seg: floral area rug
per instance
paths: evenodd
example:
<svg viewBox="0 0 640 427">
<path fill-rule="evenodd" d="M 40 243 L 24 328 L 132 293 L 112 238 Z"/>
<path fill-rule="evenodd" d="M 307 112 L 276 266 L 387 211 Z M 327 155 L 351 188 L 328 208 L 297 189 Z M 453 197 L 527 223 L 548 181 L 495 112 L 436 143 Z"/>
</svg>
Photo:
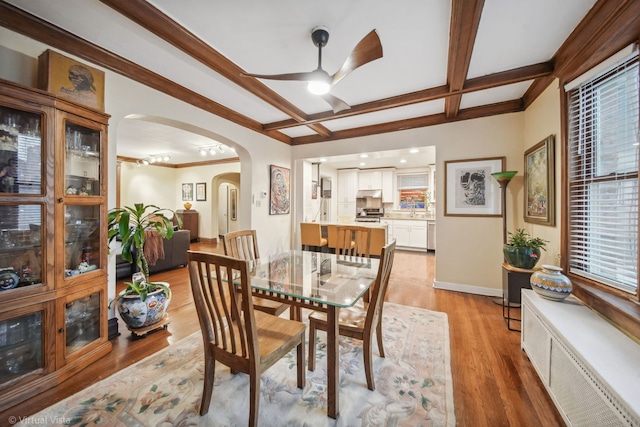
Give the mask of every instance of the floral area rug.
<svg viewBox="0 0 640 427">
<path fill-rule="evenodd" d="M 325 333 L 318 332 L 316 371 L 307 371 L 306 387 L 302 391 L 296 387 L 295 352 L 290 353 L 261 376 L 261 399 L 259 409 L 259 425 L 279 427 L 334 426 L 455 426 L 450 359 L 449 328 L 446 314 L 385 302 L 383 314 L 384 341 L 386 357 L 380 358 L 375 343 L 373 348 L 376 391 L 367 390 L 364 371 L 361 341 L 340 337 L 340 415 L 336 421 L 327 416 Z M 248 424 L 249 394 L 248 376 L 244 374 L 232 375 L 226 366 L 216 362 L 215 382 L 211 405 L 207 416 L 200 417 L 197 413 L 202 392 L 204 371 L 201 333 L 197 332 L 175 344 L 22 421 L 28 426 L 36 419 L 39 425 L 113 426 L 243 426 Z"/>
</svg>

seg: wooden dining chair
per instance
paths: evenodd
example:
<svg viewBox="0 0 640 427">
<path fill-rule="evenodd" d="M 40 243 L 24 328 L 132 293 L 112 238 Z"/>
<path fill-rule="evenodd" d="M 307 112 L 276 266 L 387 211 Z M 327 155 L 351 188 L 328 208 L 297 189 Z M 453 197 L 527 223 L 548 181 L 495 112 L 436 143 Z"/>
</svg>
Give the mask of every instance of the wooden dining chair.
<svg viewBox="0 0 640 427">
<path fill-rule="evenodd" d="M 327 235 L 327 246 L 329 250 L 329 252 L 334 253 L 336 253 L 338 238 L 337 225 L 335 224 L 328 224 L 326 225 Z"/>
<path fill-rule="evenodd" d="M 300 224 L 301 240 L 302 250 L 311 250 L 312 247 L 317 251 L 323 249 L 321 248 L 327 245 L 327 239 L 322 237 L 321 227 L 319 223 L 309 223 L 301 222 Z"/>
<path fill-rule="evenodd" d="M 380 263 L 369 302 L 364 302 L 362 298 L 353 307 L 340 309 L 339 320 L 339 334 L 345 336 L 358 339 L 363 341 L 363 351 L 365 374 L 368 388 L 373 391 L 375 387 L 373 373 L 372 348 L 373 333 L 375 328 L 380 357 L 385 357 L 384 353 L 382 331 L 382 312 L 384 299 L 393 263 L 396 245 L 395 240 L 382 248 Z M 309 316 L 309 344 L 308 369 L 312 372 L 315 368 L 315 345 L 317 330 L 327 331 L 327 321 L 325 313 L 314 311 Z"/>
<path fill-rule="evenodd" d="M 343 255 L 363 257 L 369 258 L 370 254 L 371 238 L 371 228 L 367 227 L 351 225 L 346 225 L 342 226 L 338 226 L 337 231 L 336 254 Z"/>
<path fill-rule="evenodd" d="M 223 235 L 224 254 L 232 257 L 249 261 L 255 261 L 260 258 L 257 240 L 257 234 L 255 230 L 240 230 Z M 288 309 L 290 305 L 258 297 L 252 297 L 254 309 L 276 316 L 278 316 Z M 290 317 L 296 319 L 292 310 Z"/>
<path fill-rule="evenodd" d="M 215 363 L 219 362 L 229 367 L 232 373 L 242 372 L 249 375 L 250 399 L 249 426 L 257 426 L 260 396 L 260 377 L 262 373 L 295 348 L 297 353 L 297 388 L 305 388 L 305 365 L 304 360 L 305 324 L 301 322 L 269 315 L 256 310 L 251 303 L 251 288 L 249 272 L 249 262 L 220 254 L 188 251 L 191 287 L 204 343 L 205 367 L 203 392 L 199 411 L 200 415 L 205 415 L 209 409 L 214 385 Z M 237 301 L 237 286 L 240 286 L 241 301 Z"/>
</svg>

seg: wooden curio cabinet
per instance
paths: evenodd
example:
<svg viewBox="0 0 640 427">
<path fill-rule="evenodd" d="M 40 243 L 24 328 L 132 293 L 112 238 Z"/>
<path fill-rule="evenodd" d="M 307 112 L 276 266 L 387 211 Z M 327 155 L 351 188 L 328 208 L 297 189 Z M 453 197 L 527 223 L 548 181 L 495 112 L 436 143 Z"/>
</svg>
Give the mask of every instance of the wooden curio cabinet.
<svg viewBox="0 0 640 427">
<path fill-rule="evenodd" d="M 107 328 L 106 179 L 106 151 L 108 115 L 56 97 L 49 93 L 0 80 L 0 412 L 68 378 L 111 350 L 111 344 L 107 338 Z"/>
</svg>

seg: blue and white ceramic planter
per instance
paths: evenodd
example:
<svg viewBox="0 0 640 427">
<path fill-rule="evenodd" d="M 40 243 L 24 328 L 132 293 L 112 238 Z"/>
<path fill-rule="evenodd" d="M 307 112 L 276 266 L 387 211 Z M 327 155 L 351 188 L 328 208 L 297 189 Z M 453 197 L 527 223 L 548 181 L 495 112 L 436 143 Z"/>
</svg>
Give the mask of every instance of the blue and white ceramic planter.
<svg viewBox="0 0 640 427">
<path fill-rule="evenodd" d="M 569 278 L 562 273 L 562 268 L 556 266 L 543 264 L 541 270 L 535 272 L 531 275 L 530 282 L 532 288 L 536 293 L 542 297 L 550 300 L 559 301 L 563 300 L 572 293 L 572 284 Z"/>
<path fill-rule="evenodd" d="M 136 295 L 132 296 L 124 296 L 118 300 L 117 306 L 120 316 L 127 325 L 131 328 L 140 328 L 150 326 L 161 321 L 164 317 L 168 308 L 170 300 L 166 295 L 164 290 L 160 289 L 147 295 L 147 299 L 143 302 L 140 297 Z"/>
</svg>

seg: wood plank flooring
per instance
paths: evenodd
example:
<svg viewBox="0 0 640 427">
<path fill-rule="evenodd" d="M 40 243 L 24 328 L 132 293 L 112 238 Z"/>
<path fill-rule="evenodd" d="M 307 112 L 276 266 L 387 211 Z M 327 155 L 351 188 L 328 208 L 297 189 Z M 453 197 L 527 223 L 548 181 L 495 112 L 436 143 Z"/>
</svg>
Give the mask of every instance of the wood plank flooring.
<svg viewBox="0 0 640 427">
<path fill-rule="evenodd" d="M 449 318 L 452 374 L 454 386 L 454 401 L 457 426 L 513 426 L 550 427 L 565 425 L 525 354 L 520 348 L 520 333 L 508 330 L 502 316 L 502 307 L 493 302 L 493 298 L 433 289 L 435 255 L 429 254 L 397 251 L 390 282 L 385 300 L 393 302 L 447 313 Z M 113 351 L 69 380 L 21 404 L 0 413 L 0 426 L 9 425 L 9 416 L 27 416 L 39 411 L 58 401 L 191 334 L 199 328 L 190 290 L 187 268 L 180 268 L 152 275 L 152 280 L 169 282 L 173 291 L 173 298 L 169 310 L 171 322 L 166 331 L 161 329 L 141 339 L 135 339 L 120 321 L 120 336 L 113 340 Z M 222 252 L 216 244 L 192 243 L 190 249 L 216 252 Z M 118 290 L 124 286 L 119 281 Z"/>
</svg>

